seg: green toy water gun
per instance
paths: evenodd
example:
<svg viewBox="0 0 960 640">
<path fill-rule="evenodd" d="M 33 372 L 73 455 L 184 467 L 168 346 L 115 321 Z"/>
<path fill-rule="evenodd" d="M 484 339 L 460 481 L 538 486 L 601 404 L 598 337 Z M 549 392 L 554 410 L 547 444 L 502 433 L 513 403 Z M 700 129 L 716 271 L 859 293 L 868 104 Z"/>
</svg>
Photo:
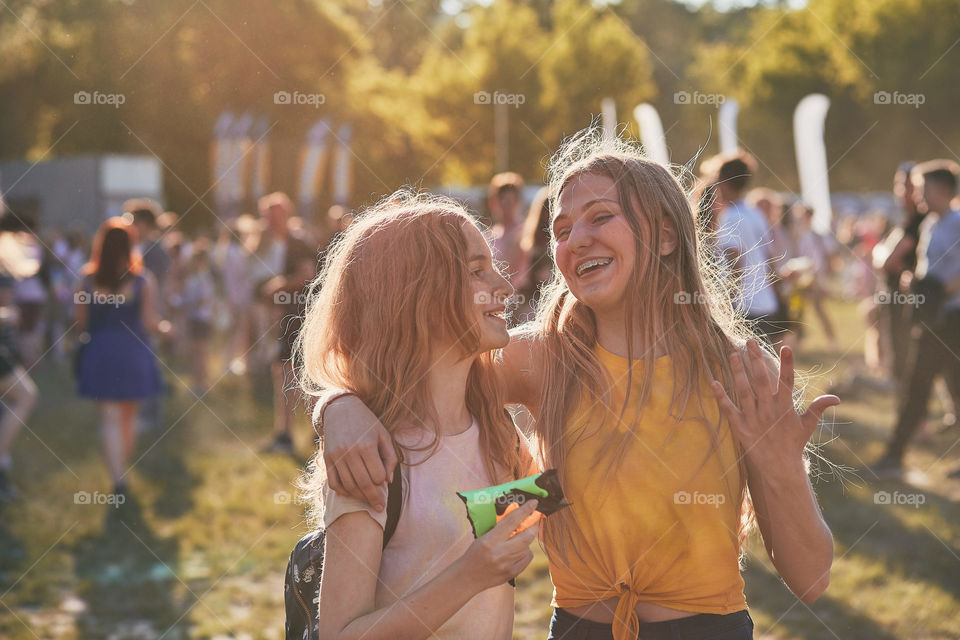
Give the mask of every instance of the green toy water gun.
<svg viewBox="0 0 960 640">
<path fill-rule="evenodd" d="M 510 504 L 515 503 L 519 506 L 530 500 L 536 499 L 538 503 L 537 511 L 547 516 L 569 505 L 564 500 L 556 469 L 550 469 L 541 473 L 506 483 L 478 490 L 456 493 L 464 502 L 475 537 L 480 537 L 497 525 L 498 516 L 502 516 Z"/>
</svg>

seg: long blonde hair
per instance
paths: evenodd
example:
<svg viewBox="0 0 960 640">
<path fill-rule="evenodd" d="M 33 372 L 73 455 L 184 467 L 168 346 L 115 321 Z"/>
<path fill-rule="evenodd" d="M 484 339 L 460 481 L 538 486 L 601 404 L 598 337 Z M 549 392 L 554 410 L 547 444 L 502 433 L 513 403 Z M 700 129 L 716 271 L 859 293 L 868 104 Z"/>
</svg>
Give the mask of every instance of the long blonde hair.
<svg viewBox="0 0 960 640">
<path fill-rule="evenodd" d="M 473 303 L 464 226 L 477 224 L 464 208 L 452 199 L 402 189 L 360 214 L 327 252 L 324 268 L 308 288 L 305 319 L 294 346 L 295 369 L 299 384 L 307 394 L 317 396 L 326 388 L 346 389 L 357 395 L 392 435 L 402 427 L 421 426 L 433 431 L 434 440 L 422 449 L 428 458 L 439 444 L 438 418 L 426 384 L 434 345 L 453 342 L 466 358 L 478 353 L 481 332 L 470 312 Z M 490 477 L 501 482 L 520 473 L 523 447 L 518 447 L 518 433 L 504 410 L 504 395 L 489 351 L 476 356 L 467 379 L 466 406 L 480 426 L 480 444 Z M 318 506 L 324 467 L 318 453 L 301 485 L 304 501 Z M 404 460 L 404 449 L 394 442 L 399 456 Z"/>
<path fill-rule="evenodd" d="M 718 256 L 704 247 L 703 229 L 699 230 L 683 186 L 669 169 L 645 157 L 637 145 L 622 139 L 605 140 L 599 127 L 590 127 L 567 139 L 550 161 L 549 172 L 551 210 L 556 214 L 561 193 L 572 180 L 587 173 L 608 177 L 616 184 L 620 206 L 635 238 L 636 261 L 624 296 L 635 303 L 627 306 L 624 319 L 629 362 L 643 362 L 639 406 L 643 407 L 651 396 L 656 346 L 671 356 L 674 364 L 674 392 L 669 409 L 672 416 L 682 416 L 689 402 L 699 403 L 698 415 L 713 415 L 706 409 L 713 397 L 700 397 L 704 379 L 718 378 L 728 390 L 734 388 L 727 356 L 754 335 L 742 316 L 735 312 L 730 294 L 718 276 Z M 565 427 L 580 399 L 585 396 L 610 407 L 612 382 L 593 350 L 597 342 L 597 325 L 593 311 L 572 294 L 558 267 L 554 265 L 554 275 L 546 286 L 535 319 L 520 331 L 543 346 L 541 395 L 538 401 L 537 430 L 539 455 L 544 466 L 560 469 L 561 481 L 569 442 L 564 441 Z M 561 512 L 543 523 L 543 532 L 549 548 L 565 553 L 569 546 L 573 518 Z M 740 516 L 737 534 L 742 546 L 753 518 L 742 454 L 740 450 Z M 614 431 L 603 449 L 616 459 L 603 466 L 605 473 L 616 473 L 627 439 L 634 437 Z M 667 222 L 676 230 L 677 246 L 669 255 L 660 255 L 662 223 Z M 703 418 L 715 451 L 719 444 L 720 424 L 711 424 Z M 627 395 L 620 409 L 621 419 L 628 405 L 634 367 L 628 365 Z M 639 343 L 647 348 L 646 353 L 633 353 L 634 331 L 640 330 Z"/>
</svg>

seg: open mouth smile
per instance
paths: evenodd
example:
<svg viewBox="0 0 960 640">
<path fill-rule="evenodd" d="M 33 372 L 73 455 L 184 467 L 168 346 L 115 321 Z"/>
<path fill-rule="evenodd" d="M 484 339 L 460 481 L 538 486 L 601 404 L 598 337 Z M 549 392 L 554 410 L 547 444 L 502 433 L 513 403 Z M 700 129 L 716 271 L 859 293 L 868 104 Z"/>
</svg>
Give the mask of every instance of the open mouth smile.
<svg viewBox="0 0 960 640">
<path fill-rule="evenodd" d="M 593 258 L 580 263 L 576 268 L 576 272 L 578 276 L 583 276 L 587 274 L 598 270 L 608 265 L 612 262 L 612 258 Z"/>
</svg>

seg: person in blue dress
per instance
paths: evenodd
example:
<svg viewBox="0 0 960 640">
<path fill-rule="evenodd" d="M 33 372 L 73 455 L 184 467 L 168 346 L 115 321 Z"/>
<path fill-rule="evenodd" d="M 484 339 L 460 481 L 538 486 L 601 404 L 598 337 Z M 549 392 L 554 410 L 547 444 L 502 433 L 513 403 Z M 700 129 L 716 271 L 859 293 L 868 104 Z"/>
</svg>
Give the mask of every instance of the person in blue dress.
<svg viewBox="0 0 960 640">
<path fill-rule="evenodd" d="M 155 310 L 157 285 L 151 273 L 143 268 L 142 259 L 135 250 L 135 229 L 125 218 L 115 217 L 105 221 L 95 235 L 90 262 L 83 268 L 83 279 L 75 297 L 75 316 L 81 334 L 77 365 L 79 395 L 97 401 L 101 424 L 101 437 L 105 460 L 114 485 L 114 493 L 123 494 L 127 491 L 126 476 L 134 446 L 139 402 L 158 393 L 162 384 L 157 359 L 150 345 L 150 332 L 159 331 Z"/>
</svg>

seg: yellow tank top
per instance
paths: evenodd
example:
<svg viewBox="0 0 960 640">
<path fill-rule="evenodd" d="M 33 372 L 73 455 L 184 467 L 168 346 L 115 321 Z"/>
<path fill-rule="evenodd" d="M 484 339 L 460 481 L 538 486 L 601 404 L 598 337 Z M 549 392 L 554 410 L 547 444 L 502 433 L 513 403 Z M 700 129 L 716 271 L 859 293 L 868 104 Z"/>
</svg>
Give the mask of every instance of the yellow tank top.
<svg viewBox="0 0 960 640">
<path fill-rule="evenodd" d="M 694 395 L 679 420 L 668 415 L 673 389 L 673 367 L 669 355 L 655 360 L 653 387 L 640 419 L 632 428 L 634 438 L 627 438 L 617 471 L 604 475 L 607 458 L 597 456 L 614 429 L 625 433 L 638 413 L 643 364 L 634 361 L 631 399 L 622 421 L 618 420 L 627 384 L 627 360 L 596 345 L 595 353 L 615 383 L 609 406 L 582 398 L 565 426 L 564 442 L 567 449 L 564 488 L 573 520 L 572 543 L 579 554 L 570 549 L 564 560 L 549 552 L 551 573 L 555 588 L 553 606 L 578 607 L 619 596 L 613 632 L 617 640 L 636 638 L 638 621 L 633 607 L 640 601 L 694 613 L 725 614 L 747 609 L 738 562 L 739 471 L 735 441 L 725 420 L 716 436 L 720 448 L 712 453 L 713 440 L 702 418 L 716 426 L 719 412 L 706 379 L 700 389 L 708 415 L 704 416 Z M 603 426 L 597 429 L 600 415 L 607 416 Z"/>
</svg>

